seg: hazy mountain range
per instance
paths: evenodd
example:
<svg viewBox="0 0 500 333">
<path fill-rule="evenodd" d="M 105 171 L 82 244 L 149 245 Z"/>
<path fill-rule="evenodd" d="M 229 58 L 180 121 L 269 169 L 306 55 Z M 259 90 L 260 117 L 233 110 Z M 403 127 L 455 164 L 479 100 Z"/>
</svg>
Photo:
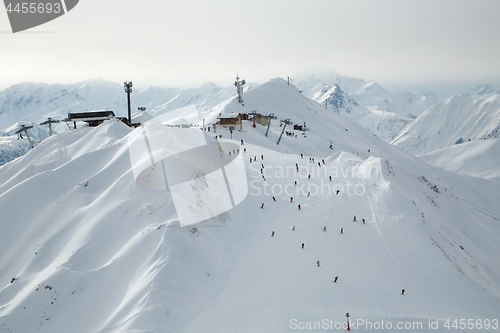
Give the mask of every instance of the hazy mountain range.
<svg viewBox="0 0 500 333">
<path fill-rule="evenodd" d="M 489 85 L 476 86 L 469 91 L 450 96 L 439 95 L 431 92 L 419 93 L 386 90 L 375 82 L 341 75 L 330 69 L 319 69 L 297 74 L 290 82 L 306 97 L 316 102 L 323 107 L 359 123 L 376 135 L 412 154 L 420 154 L 471 140 L 480 140 L 499 137 L 500 119 L 499 92 Z M 112 110 L 119 116 L 127 116 L 127 103 L 122 84 L 98 79 L 93 79 L 71 85 L 34 83 L 23 83 L 12 86 L 0 92 L 0 133 L 5 133 L 0 139 L 0 163 L 4 163 L 26 152 L 30 145 L 19 142 L 13 134 L 23 124 L 38 124 L 48 117 L 64 119 L 69 111 L 77 112 L 88 110 Z M 227 104 L 236 94 L 235 86 L 220 87 L 213 83 L 205 83 L 199 87 L 187 89 L 150 87 L 132 89 L 132 111 L 136 112 L 138 106 L 145 106 L 150 114 L 157 116 L 192 105 L 200 112 L 208 112 Z M 39 142 L 49 134 L 46 126 L 33 131 L 34 141 Z M 68 125 L 60 124 L 54 129 L 59 132 L 68 130 Z M 247 83 L 246 91 L 260 85 L 257 83 Z"/>
</svg>

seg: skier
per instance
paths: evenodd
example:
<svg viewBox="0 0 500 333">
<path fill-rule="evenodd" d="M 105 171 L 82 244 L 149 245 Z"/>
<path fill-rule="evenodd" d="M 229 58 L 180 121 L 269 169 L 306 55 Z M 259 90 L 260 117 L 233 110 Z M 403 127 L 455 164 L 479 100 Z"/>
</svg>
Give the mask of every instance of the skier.
<svg viewBox="0 0 500 333">
<path fill-rule="evenodd" d="M 256 161 L 256 157 L 255 155 L 253 160 Z"/>
<path fill-rule="evenodd" d="M 310 195 L 310 190 L 307 195 L 308 198 Z"/>
<path fill-rule="evenodd" d="M 272 235 L 270 236 L 274 237 L 275 232 L 273 231 L 272 230 Z"/>
<path fill-rule="evenodd" d="M 295 180 L 294 185 L 297 186 L 297 181 L 296 182 Z"/>
<path fill-rule="evenodd" d="M 290 200 L 291 204 L 293 201 L 293 197 L 291 197 Z"/>
<path fill-rule="evenodd" d="M 260 208 L 263 209 L 264 208 L 264 204 L 263 202 Z"/>
<path fill-rule="evenodd" d="M 274 196 L 272 197 L 273 201 L 276 201 L 276 198 Z"/>
<path fill-rule="evenodd" d="M 241 145 L 245 144 L 244 143 L 243 139 L 241 139 Z"/>
<path fill-rule="evenodd" d="M 331 182 L 332 180 L 332 176 L 330 174 L 329 179 Z"/>
<path fill-rule="evenodd" d="M 363 217 L 362 222 L 364 225 L 365 223 L 365 219 Z"/>
<path fill-rule="evenodd" d="M 262 169 L 264 169 L 264 167 L 263 163 L 261 163 Z"/>
<path fill-rule="evenodd" d="M 262 161 L 264 158 L 262 154 L 261 157 Z"/>
<path fill-rule="evenodd" d="M 353 221 L 354 222 L 356 222 L 356 216 L 354 216 Z"/>
<path fill-rule="evenodd" d="M 263 180 L 265 181 L 266 180 L 264 175 L 262 175 Z"/>
<path fill-rule="evenodd" d="M 400 294 L 404 295 L 405 289 L 402 289 L 402 293 Z"/>
<path fill-rule="evenodd" d="M 250 163 L 252 163 L 252 158 L 250 158 Z"/>
<path fill-rule="evenodd" d="M 336 193 L 336 195 L 338 195 L 340 191 L 341 190 L 337 190 Z"/>
<path fill-rule="evenodd" d="M 301 158 L 303 158 L 303 154 L 302 153 L 300 154 Z"/>
<path fill-rule="evenodd" d="M 325 160 L 323 159 L 322 158 L 322 163 L 325 164 Z"/>
<path fill-rule="evenodd" d="M 296 166 L 296 172 L 299 172 L 299 168 L 300 167 Z"/>
<path fill-rule="evenodd" d="M 293 232 L 295 229 L 295 225 L 293 225 L 292 230 Z"/>
<path fill-rule="evenodd" d="M 343 228 L 341 228 L 340 231 L 341 234 L 343 234 Z"/>
<path fill-rule="evenodd" d="M 308 176 L 308 179 L 312 178 L 311 177 L 310 173 Z"/>
<path fill-rule="evenodd" d="M 326 232 L 327 227 L 325 226 L 324 225 L 323 232 Z"/>
<path fill-rule="evenodd" d="M 298 207 L 298 210 L 301 210 L 301 205 L 299 203 Z"/>
<path fill-rule="evenodd" d="M 302 243 L 302 249 L 304 249 L 304 243 Z"/>
<path fill-rule="evenodd" d="M 246 153 L 246 148 L 244 148 L 244 153 Z"/>
<path fill-rule="evenodd" d="M 261 170 L 261 174 L 263 174 L 263 169 L 261 168 L 260 172 Z"/>
<path fill-rule="evenodd" d="M 320 267 L 320 261 L 318 259 L 317 263 L 317 267 Z"/>
<path fill-rule="evenodd" d="M 319 163 L 318 161 L 318 166 L 321 167 L 320 161 Z"/>
<path fill-rule="evenodd" d="M 338 279 L 338 277 L 337 275 L 334 279 L 335 284 L 336 283 Z"/>
</svg>

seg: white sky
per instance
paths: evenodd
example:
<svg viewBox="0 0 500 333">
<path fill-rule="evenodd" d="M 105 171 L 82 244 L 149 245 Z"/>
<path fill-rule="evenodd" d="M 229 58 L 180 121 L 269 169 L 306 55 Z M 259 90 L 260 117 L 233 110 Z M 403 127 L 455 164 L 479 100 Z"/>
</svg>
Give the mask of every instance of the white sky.
<svg viewBox="0 0 500 333">
<path fill-rule="evenodd" d="M 295 0 L 214 0 L 210 1 L 194 0 L 167 1 L 163 0 L 81 0 L 74 9 L 58 19 L 21 33 L 12 34 L 6 11 L 0 8 L 0 90 L 22 81 L 73 83 L 95 77 L 118 82 L 131 79 L 136 86 L 155 85 L 166 87 L 193 87 L 208 81 L 224 86 L 232 85 L 237 72 L 248 81 L 262 83 L 274 77 L 286 77 L 311 68 L 324 67 L 333 68 L 341 74 L 376 81 L 388 89 L 411 90 L 461 91 L 480 83 L 490 83 L 500 90 L 500 1 L 496 0 Z"/>
</svg>

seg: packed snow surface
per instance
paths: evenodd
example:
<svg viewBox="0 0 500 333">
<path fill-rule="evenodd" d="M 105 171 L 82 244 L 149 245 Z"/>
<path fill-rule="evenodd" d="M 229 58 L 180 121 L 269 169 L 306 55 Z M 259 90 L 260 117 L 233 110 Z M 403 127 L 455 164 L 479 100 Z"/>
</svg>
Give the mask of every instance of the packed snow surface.
<svg viewBox="0 0 500 333">
<path fill-rule="evenodd" d="M 500 309 L 500 193 L 497 182 L 461 175 L 432 166 L 393 147 L 359 125 L 311 101 L 284 80 L 274 79 L 245 93 L 243 105 L 234 100 L 213 110 L 217 115 L 205 114 L 206 119 L 214 119 L 221 112 L 267 112 L 276 114 L 266 138 L 266 127 L 243 120 L 243 129 L 232 132 L 217 126 L 218 140 L 237 143 L 244 158 L 249 192 L 245 200 L 233 209 L 201 223 L 180 227 L 170 192 L 137 187 L 131 168 L 128 138 L 144 128 L 131 129 L 114 119 L 94 128 L 85 127 L 52 136 L 21 157 L 0 167 L 0 332 L 288 332 L 310 327 L 322 332 L 337 332 L 336 323 L 344 323 L 348 311 L 352 322 L 423 324 L 407 331 L 424 332 L 449 331 L 442 327 L 456 319 L 490 320 L 490 328 L 454 330 L 462 332 L 497 332 Z M 292 126 L 280 127 L 281 118 L 307 125 L 309 132 L 294 131 Z M 198 186 L 193 191 L 211 191 L 216 198 L 224 193 Z M 375 332 L 372 327 L 357 325 L 358 332 Z M 175 131 L 191 129 L 165 127 L 175 141 Z M 172 120 L 186 119 L 179 110 Z M 290 132 L 276 145 L 281 132 Z M 437 320 L 440 330 L 428 327 Z M 192 118 L 192 108 L 184 112 Z"/>
</svg>

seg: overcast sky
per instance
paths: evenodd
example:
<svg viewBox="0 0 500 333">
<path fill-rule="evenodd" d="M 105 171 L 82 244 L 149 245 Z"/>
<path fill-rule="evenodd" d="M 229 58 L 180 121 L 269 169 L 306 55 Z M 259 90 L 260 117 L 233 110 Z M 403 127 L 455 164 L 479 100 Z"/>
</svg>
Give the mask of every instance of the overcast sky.
<svg viewBox="0 0 500 333">
<path fill-rule="evenodd" d="M 166 87 L 194 87 L 208 81 L 224 86 L 232 85 L 237 72 L 248 81 L 263 83 L 272 78 L 292 76 L 298 72 L 318 67 L 333 68 L 340 74 L 376 81 L 390 90 L 411 90 L 460 91 L 481 83 L 490 83 L 500 90 L 500 0 L 344 0 L 211 0 L 81 0 L 77 6 L 62 17 L 24 32 L 12 34 L 6 11 L 0 8 L 0 89 L 25 81 L 56 83 L 73 83 L 95 77 L 118 82 L 131 79 L 136 86 L 156 85 Z"/>
</svg>

